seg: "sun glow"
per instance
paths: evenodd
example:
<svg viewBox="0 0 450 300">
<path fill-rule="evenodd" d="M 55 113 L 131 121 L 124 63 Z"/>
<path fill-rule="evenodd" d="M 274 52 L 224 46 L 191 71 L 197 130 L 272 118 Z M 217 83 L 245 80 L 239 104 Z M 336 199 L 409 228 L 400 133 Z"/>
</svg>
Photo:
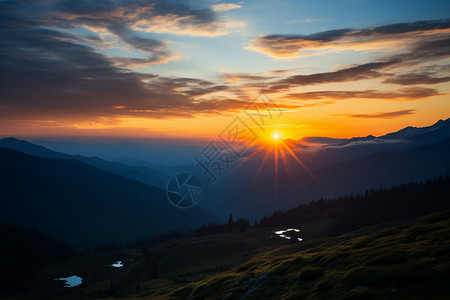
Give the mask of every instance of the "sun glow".
<svg viewBox="0 0 450 300">
<path fill-rule="evenodd" d="M 248 188 L 247 192 L 250 192 L 253 188 L 259 176 L 268 171 L 267 167 L 273 168 L 273 185 L 272 189 L 274 201 L 277 201 L 278 193 L 278 188 L 280 172 L 282 173 L 298 165 L 326 191 L 331 195 L 332 195 L 329 190 L 305 163 L 302 161 L 300 152 L 294 142 L 290 138 L 285 138 L 283 133 L 278 130 L 267 134 L 266 141 L 271 141 L 271 142 L 260 144 L 258 148 L 249 156 L 247 161 L 256 156 L 260 157 L 259 167 L 255 173 L 252 181 Z M 239 167 L 244 161 L 243 162 L 236 167 Z"/>
<path fill-rule="evenodd" d="M 278 130 L 273 130 L 272 132 L 268 132 L 268 133 L 266 138 L 269 143 L 277 143 L 283 140 L 284 135 L 281 131 L 277 129 Z"/>
</svg>

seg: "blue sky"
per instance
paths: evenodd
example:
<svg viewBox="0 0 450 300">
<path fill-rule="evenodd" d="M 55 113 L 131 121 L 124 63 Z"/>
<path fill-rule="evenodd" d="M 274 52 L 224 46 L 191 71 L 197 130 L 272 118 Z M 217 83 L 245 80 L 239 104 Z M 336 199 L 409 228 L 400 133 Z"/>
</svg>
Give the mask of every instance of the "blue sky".
<svg viewBox="0 0 450 300">
<path fill-rule="evenodd" d="M 220 17 L 226 20 L 234 20 L 240 22 L 245 22 L 245 26 L 222 36 L 212 38 L 206 37 L 181 36 L 166 34 L 157 34 L 153 36 L 181 43 L 180 45 L 174 44 L 175 48 L 184 54 L 186 58 L 169 64 L 140 69 L 144 72 L 156 71 L 161 73 L 182 76 L 199 76 L 206 79 L 218 74 L 210 71 L 228 69 L 234 72 L 265 72 L 277 69 L 298 68 L 313 69 L 319 71 L 326 70 L 326 66 L 317 59 L 297 61 L 282 61 L 271 59 L 264 55 L 257 54 L 244 48 L 252 38 L 264 35 L 275 34 L 299 34 L 306 35 L 328 30 L 347 28 L 363 28 L 423 20 L 448 18 L 450 9 L 450 4 L 446 1 L 377 1 L 357 0 L 335 1 L 284 1 L 264 0 L 262 1 L 246 1 L 240 4 L 241 8 L 220 12 Z M 325 58 L 329 64 L 342 64 L 354 62 L 354 57 L 337 57 L 335 54 Z M 192 1 L 199 9 L 223 2 L 218 1 Z"/>
</svg>

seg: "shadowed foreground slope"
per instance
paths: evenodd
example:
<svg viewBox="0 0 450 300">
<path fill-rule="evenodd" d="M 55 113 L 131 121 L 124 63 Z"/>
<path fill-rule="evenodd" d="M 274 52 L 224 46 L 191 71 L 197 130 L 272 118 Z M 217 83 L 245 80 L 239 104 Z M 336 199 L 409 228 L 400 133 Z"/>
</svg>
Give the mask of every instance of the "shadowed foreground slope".
<svg viewBox="0 0 450 300">
<path fill-rule="evenodd" d="M 280 238 L 269 228 L 261 228 L 242 233 L 229 233 L 166 242 L 145 248 L 92 254 L 78 257 L 62 265 L 50 266 L 42 270 L 38 278 L 16 296 L 22 299 L 448 299 L 450 288 L 447 284 L 450 274 L 450 211 L 446 210 L 409 223 L 405 220 L 377 225 L 336 237 L 320 238 L 295 242 Z M 83 277 L 83 285 L 73 288 L 64 288 L 61 283 L 52 279 L 76 274 Z M 110 264 L 118 259 L 124 262 L 124 267 L 115 269 Z"/>
<path fill-rule="evenodd" d="M 262 253 L 235 269 L 186 286 L 161 299 L 177 298 L 182 299 L 337 299 L 448 299 L 450 292 L 448 281 L 450 277 L 450 211 L 444 211 L 426 217 L 416 222 L 393 227 L 351 239 L 352 234 L 341 237 L 342 242 L 334 243 L 336 239 L 324 239 L 318 246 L 309 248 L 299 242 Z"/>
</svg>

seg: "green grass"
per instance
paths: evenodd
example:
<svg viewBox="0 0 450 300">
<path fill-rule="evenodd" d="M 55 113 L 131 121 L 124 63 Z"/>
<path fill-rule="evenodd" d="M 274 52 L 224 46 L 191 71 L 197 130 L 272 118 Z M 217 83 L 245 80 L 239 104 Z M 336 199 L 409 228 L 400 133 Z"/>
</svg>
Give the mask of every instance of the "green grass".
<svg viewBox="0 0 450 300">
<path fill-rule="evenodd" d="M 450 291 L 449 281 L 450 277 L 450 211 L 444 211 L 408 224 L 401 224 L 396 221 L 396 226 L 387 228 L 385 224 L 367 228 L 338 237 L 328 238 L 306 239 L 302 242 L 292 242 L 279 238 L 273 234 L 274 229 L 260 229 L 238 234 L 216 235 L 161 243 L 148 249 L 152 259 L 156 260 L 158 268 L 158 279 L 151 279 L 152 260 L 145 260 L 140 249 L 122 251 L 113 253 L 93 254 L 78 258 L 63 265 L 49 267 L 41 272 L 39 279 L 27 286 L 26 292 L 18 293 L 17 298 L 80 299 L 449 299 Z M 86 280 L 82 286 L 70 289 L 63 288 L 52 278 L 83 273 Z M 106 265 L 125 257 L 131 258 L 133 262 L 120 269 L 114 269 Z"/>
</svg>

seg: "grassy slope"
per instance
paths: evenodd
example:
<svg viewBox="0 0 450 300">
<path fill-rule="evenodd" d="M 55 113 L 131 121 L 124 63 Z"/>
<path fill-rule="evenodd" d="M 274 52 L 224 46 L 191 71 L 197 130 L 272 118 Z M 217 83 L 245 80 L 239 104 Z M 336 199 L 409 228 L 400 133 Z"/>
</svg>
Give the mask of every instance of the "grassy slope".
<svg viewBox="0 0 450 300">
<path fill-rule="evenodd" d="M 443 299 L 450 294 L 450 287 L 447 283 L 450 275 L 450 212 L 448 211 L 429 216 L 409 225 L 403 225 L 383 230 L 376 233 L 347 240 L 331 246 L 332 241 L 324 240 L 324 244 L 303 251 L 299 245 L 290 245 L 263 253 L 234 270 L 188 286 L 173 293 L 174 296 L 182 296 L 191 295 L 191 298 L 204 298 L 208 295 L 227 295 L 222 299 L 240 299 L 244 294 L 246 299 L 326 299 L 332 298 L 355 299 L 425 299 L 433 295 Z M 221 298 L 213 296 L 208 299 L 216 299 Z"/>
<path fill-rule="evenodd" d="M 450 278 L 450 210 L 428 216 L 418 221 L 401 225 L 393 223 L 379 225 L 334 238 L 306 239 L 302 242 L 290 242 L 273 235 L 273 229 L 260 229 L 237 234 L 214 235 L 162 243 L 149 248 L 150 258 L 145 260 L 141 250 L 129 250 L 111 253 L 94 254 L 78 258 L 62 266 L 55 266 L 43 270 L 39 280 L 30 284 L 28 291 L 17 296 L 28 298 L 61 298 L 118 299 L 122 297 L 140 299 L 357 299 L 449 299 L 450 287 L 447 283 Z M 74 288 L 63 288 L 61 283 L 50 279 L 74 274 L 86 278 L 82 286 Z M 119 270 L 106 266 L 117 259 L 134 259 Z M 157 265 L 158 279 L 151 279 L 153 264 Z"/>
</svg>

